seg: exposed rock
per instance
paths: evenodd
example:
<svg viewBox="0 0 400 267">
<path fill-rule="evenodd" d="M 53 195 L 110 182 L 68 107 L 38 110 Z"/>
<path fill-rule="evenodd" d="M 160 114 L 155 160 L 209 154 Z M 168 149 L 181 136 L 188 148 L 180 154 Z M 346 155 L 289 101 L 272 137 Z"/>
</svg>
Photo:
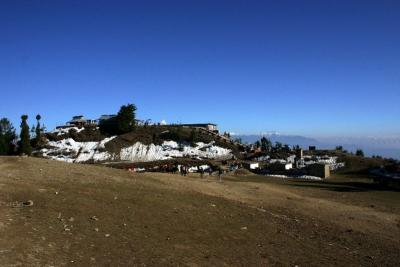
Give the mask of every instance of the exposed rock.
<svg viewBox="0 0 400 267">
<path fill-rule="evenodd" d="M 32 200 L 27 200 L 29 201 L 23 202 L 23 206 L 27 206 L 28 207 L 33 206 L 33 204 L 34 204 Z"/>
<path fill-rule="evenodd" d="M 100 220 L 95 216 L 93 216 L 89 219 L 96 221 Z"/>
</svg>

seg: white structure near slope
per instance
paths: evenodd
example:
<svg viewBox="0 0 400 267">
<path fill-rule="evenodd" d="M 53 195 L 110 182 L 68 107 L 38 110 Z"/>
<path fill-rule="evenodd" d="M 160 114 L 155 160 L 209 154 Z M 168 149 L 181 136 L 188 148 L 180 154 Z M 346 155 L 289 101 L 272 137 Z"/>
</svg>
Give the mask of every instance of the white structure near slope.
<svg viewBox="0 0 400 267">
<path fill-rule="evenodd" d="M 249 166 L 250 169 L 253 170 L 260 168 L 259 167 L 259 163 L 250 163 Z"/>
</svg>

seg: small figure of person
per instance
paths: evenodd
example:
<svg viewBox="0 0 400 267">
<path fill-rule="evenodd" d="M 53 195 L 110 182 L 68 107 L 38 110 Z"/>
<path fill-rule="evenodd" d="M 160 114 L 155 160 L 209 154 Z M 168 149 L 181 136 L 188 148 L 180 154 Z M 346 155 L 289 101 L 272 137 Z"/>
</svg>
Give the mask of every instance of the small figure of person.
<svg viewBox="0 0 400 267">
<path fill-rule="evenodd" d="M 182 164 L 181 171 L 182 169 L 182 174 L 183 176 L 187 176 L 187 172 L 188 172 L 187 166 L 183 165 Z"/>
<path fill-rule="evenodd" d="M 204 171 L 202 167 L 199 167 L 200 177 L 202 179 L 204 175 Z"/>
<path fill-rule="evenodd" d="M 218 172 L 219 181 L 222 182 L 222 177 L 223 171 L 221 167 L 220 169 L 219 167 Z"/>
</svg>

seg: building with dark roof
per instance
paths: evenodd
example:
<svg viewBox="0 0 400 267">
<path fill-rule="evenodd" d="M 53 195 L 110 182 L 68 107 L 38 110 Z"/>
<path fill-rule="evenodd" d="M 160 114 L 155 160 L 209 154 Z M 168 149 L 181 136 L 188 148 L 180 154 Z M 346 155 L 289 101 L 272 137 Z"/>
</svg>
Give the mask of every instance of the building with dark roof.
<svg viewBox="0 0 400 267">
<path fill-rule="evenodd" d="M 97 121 L 95 120 L 87 119 L 82 115 L 76 115 L 78 116 L 73 116 L 72 120 L 71 120 L 67 122 L 67 126 L 73 126 L 80 127 L 90 125 L 96 125 L 97 123 Z"/>
</svg>

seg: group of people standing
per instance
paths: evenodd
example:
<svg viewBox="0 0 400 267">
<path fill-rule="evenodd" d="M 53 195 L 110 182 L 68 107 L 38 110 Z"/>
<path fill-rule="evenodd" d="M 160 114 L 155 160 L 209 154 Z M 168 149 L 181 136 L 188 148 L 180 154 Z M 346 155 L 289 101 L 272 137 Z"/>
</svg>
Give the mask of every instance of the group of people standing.
<svg viewBox="0 0 400 267">
<path fill-rule="evenodd" d="M 204 173 L 206 173 L 206 172 L 210 175 L 208 176 L 212 176 L 213 172 L 214 172 L 212 168 L 210 166 L 209 168 L 205 170 L 201 167 L 200 168 L 199 166 L 198 171 L 200 174 L 200 178 L 203 178 L 204 177 Z M 222 168 L 218 168 L 217 171 L 219 179 L 221 180 L 222 176 L 224 172 Z"/>
<path fill-rule="evenodd" d="M 176 164 L 166 164 L 161 166 L 156 170 L 158 171 L 170 173 L 177 173 L 177 172 L 181 174 L 181 176 L 187 176 L 189 172 L 190 167 L 187 165 L 178 165 L 178 163 L 174 163 Z M 224 171 L 221 167 L 217 167 L 216 170 L 209 166 L 206 168 L 202 166 L 198 166 L 196 171 L 200 174 L 200 178 L 204 178 L 204 175 L 207 174 L 211 177 L 215 171 L 218 176 L 220 180 L 221 180 L 223 173 L 224 175 Z M 132 172 L 136 172 L 140 169 L 134 168 L 132 165 L 128 170 Z M 145 171 L 145 169 L 142 170 Z"/>
<path fill-rule="evenodd" d="M 212 176 L 214 172 L 213 168 L 212 167 L 204 168 L 200 166 L 197 168 L 197 172 L 200 173 L 200 178 L 204 178 L 204 175 L 207 174 L 210 176 Z M 181 165 L 180 168 L 180 172 L 181 176 L 187 176 L 189 171 L 189 170 L 188 166 L 184 165 Z M 220 179 L 224 172 L 222 168 L 218 168 L 216 171 Z"/>
</svg>

